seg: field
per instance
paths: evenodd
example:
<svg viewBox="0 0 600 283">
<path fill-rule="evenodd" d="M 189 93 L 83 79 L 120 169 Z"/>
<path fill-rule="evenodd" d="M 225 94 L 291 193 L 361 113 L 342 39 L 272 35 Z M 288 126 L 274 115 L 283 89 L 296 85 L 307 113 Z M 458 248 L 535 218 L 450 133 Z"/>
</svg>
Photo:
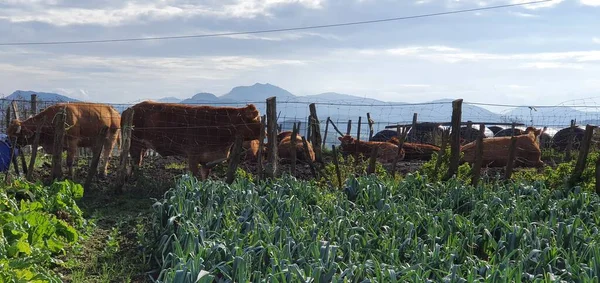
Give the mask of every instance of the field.
<svg viewBox="0 0 600 283">
<path fill-rule="evenodd" d="M 228 185 L 222 182 L 226 166 L 219 166 L 212 180 L 203 183 L 187 176 L 183 160 L 175 158 L 155 158 L 146 163 L 143 176 L 128 183 L 123 194 L 113 194 L 112 189 L 113 171 L 106 180 L 96 180 L 93 187 L 85 190 L 75 183 L 33 184 L 17 179 L 4 186 L 1 207 L 3 232 L 0 247 L 4 255 L 0 263 L 8 272 L 0 273 L 3 282 L 33 281 L 34 276 L 42 282 L 361 282 L 401 282 L 544 281 L 593 282 L 598 280 L 600 251 L 597 246 L 600 215 L 597 210 L 600 199 L 592 191 L 595 181 L 594 164 L 599 154 L 592 152 L 582 180 L 573 187 L 566 184 L 575 161 L 538 171 L 534 169 L 518 170 L 509 182 L 496 177 L 502 172 L 487 170 L 479 187 L 470 186 L 470 166 L 461 166 L 457 177 L 443 183 L 433 172 L 434 160 L 424 163 L 404 163 L 400 165 L 402 173 L 393 178 L 384 166 L 378 164 L 375 175 L 365 176 L 366 162 L 340 159 L 343 181 L 339 189 L 329 154 L 320 177 L 315 179 L 306 165 L 299 166 L 297 177 L 289 176 L 289 164 L 282 167 L 283 176 L 275 180 L 257 182 L 254 165 L 245 162 L 238 171 L 235 183 Z M 24 216 L 35 212 L 50 220 L 49 233 L 38 237 L 37 223 Z M 36 165 L 37 178 L 43 180 L 48 176 L 47 159 L 41 156 Z M 74 180 L 82 183 L 86 176 L 85 161 L 81 161 Z M 6 218 L 9 214 L 22 220 L 18 230 Z M 551 152 L 544 155 L 546 160 L 563 158 Z M 441 172 L 447 168 L 445 155 Z M 26 247 L 34 247 L 28 256 Z"/>
</svg>

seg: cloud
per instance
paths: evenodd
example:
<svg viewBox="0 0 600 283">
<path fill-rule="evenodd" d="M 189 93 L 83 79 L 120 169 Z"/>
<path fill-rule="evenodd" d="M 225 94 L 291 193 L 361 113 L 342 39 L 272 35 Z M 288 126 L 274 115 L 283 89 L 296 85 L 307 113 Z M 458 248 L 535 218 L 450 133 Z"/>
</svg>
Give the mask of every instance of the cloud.
<svg viewBox="0 0 600 283">
<path fill-rule="evenodd" d="M 58 6 L 56 1 L 10 1 L 5 4 L 9 6 L 0 11 L 0 19 L 16 23 L 25 22 L 41 22 L 58 26 L 80 25 L 89 24 L 108 26 L 115 26 L 147 20 L 159 21 L 174 18 L 188 18 L 200 16 L 222 18 L 254 18 L 258 16 L 272 16 L 271 10 L 286 5 L 296 5 L 309 9 L 321 9 L 324 0 L 244 0 L 211 2 L 213 5 L 199 4 L 191 4 L 187 1 L 181 0 L 165 1 L 157 0 L 143 2 L 127 1 L 118 6 L 98 7 L 80 7 Z"/>
<path fill-rule="evenodd" d="M 522 68 L 537 69 L 583 69 L 583 66 L 578 64 L 567 63 L 555 62 L 530 62 L 532 63 L 527 63 L 522 65 Z"/>
<path fill-rule="evenodd" d="M 510 12 L 510 14 L 511 14 L 518 17 L 527 18 L 537 18 L 540 16 L 538 15 L 528 13 L 518 12 Z"/>
<path fill-rule="evenodd" d="M 580 0 L 581 4 L 591 6 L 600 6 L 600 0 Z"/>
<path fill-rule="evenodd" d="M 595 43 L 600 44 L 600 37 L 595 37 L 591 40 Z"/>
</svg>

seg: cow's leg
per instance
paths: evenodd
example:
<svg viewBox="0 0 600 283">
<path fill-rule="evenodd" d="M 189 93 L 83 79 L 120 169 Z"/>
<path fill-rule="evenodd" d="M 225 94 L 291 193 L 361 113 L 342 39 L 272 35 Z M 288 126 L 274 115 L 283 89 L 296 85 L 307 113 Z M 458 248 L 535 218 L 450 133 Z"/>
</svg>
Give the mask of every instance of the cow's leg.
<svg viewBox="0 0 600 283">
<path fill-rule="evenodd" d="M 209 175 L 211 171 L 211 168 L 207 167 L 203 165 L 202 165 L 200 169 L 202 170 L 200 171 L 202 180 L 203 181 L 207 180 Z"/>
<path fill-rule="evenodd" d="M 99 176 L 104 179 L 107 175 L 107 170 L 110 160 L 111 154 L 112 156 L 112 151 L 117 141 L 117 134 L 116 130 L 111 130 L 108 135 L 108 137 L 105 142 L 103 149 L 103 161 L 102 166 L 102 170 L 99 170 Z"/>
<path fill-rule="evenodd" d="M 138 144 L 134 144 L 133 141 L 130 147 L 131 163 L 131 165 L 134 177 L 135 178 L 139 177 L 140 173 L 140 167 L 142 163 L 143 159 L 143 156 L 146 150 L 140 145 Z"/>
<path fill-rule="evenodd" d="M 192 175 L 196 177 L 196 178 L 200 177 L 202 178 L 198 173 L 199 173 L 198 171 L 199 161 L 197 157 L 193 156 L 188 156 L 188 163 L 189 169 Z M 201 179 L 203 180 L 205 179 Z"/>
</svg>

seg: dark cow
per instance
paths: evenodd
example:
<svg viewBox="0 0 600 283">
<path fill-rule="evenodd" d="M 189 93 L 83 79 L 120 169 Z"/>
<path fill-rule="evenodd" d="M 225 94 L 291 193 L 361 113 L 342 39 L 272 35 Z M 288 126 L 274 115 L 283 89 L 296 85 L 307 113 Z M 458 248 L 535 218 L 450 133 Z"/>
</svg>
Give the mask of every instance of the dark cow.
<svg viewBox="0 0 600 283">
<path fill-rule="evenodd" d="M 398 153 L 398 146 L 388 142 L 358 141 L 349 135 L 345 135 L 345 136 L 337 138 L 341 141 L 341 148 L 342 152 L 354 155 L 355 156 L 362 155 L 366 157 L 369 157 L 374 147 L 378 147 L 378 153 L 377 158 L 380 162 L 385 163 L 392 163 Z M 400 150 L 399 160 L 403 160 L 405 155 L 404 150 Z"/>
<path fill-rule="evenodd" d="M 193 175 L 198 176 L 198 165 L 201 164 L 200 176 L 203 181 L 207 179 L 212 167 L 228 158 L 232 146 L 238 134 L 245 141 L 255 140 L 259 138 L 261 129 L 260 114 L 255 105 L 251 104 L 241 108 L 231 107 L 198 106 L 145 101 L 130 107 L 134 110 L 133 129 L 130 149 L 134 170 L 141 166 L 143 153 L 148 149 L 153 149 L 162 156 L 183 156 L 188 158 L 189 168 Z"/>
<path fill-rule="evenodd" d="M 530 167 L 541 167 L 545 164 L 541 160 L 541 153 L 537 139 L 542 132 L 532 127 L 528 127 L 525 134 L 516 136 L 515 167 L 519 166 Z M 511 137 L 496 137 L 483 139 L 483 165 L 489 167 L 502 167 L 507 165 L 508 161 L 510 142 L 511 144 Z M 463 146 L 461 150 L 464 154 L 464 162 L 474 163 L 476 159 L 476 141 Z"/>
<path fill-rule="evenodd" d="M 561 151 L 563 151 L 567 149 L 570 138 L 569 137 L 573 134 L 573 139 L 572 150 L 578 150 L 585 134 L 585 129 L 581 127 L 576 126 L 574 127 L 570 127 L 561 129 L 555 134 L 553 138 L 552 147 Z"/>
<path fill-rule="evenodd" d="M 110 156 L 114 147 L 119 142 L 121 117 L 117 111 L 109 105 L 92 103 L 59 103 L 49 107 L 32 117 L 23 121 L 13 120 L 7 130 L 8 136 L 12 138 L 17 137 L 19 145 L 28 145 L 33 142 L 37 125 L 43 123 L 41 128 L 39 144 L 43 147 L 44 151 L 51 153 L 53 150 L 55 131 L 53 122 L 58 112 L 62 109 L 66 109 L 65 125 L 66 125 L 65 136 L 63 143 L 63 150 L 67 150 L 67 157 L 66 161 L 69 174 L 73 178 L 73 164 L 78 152 L 78 147 L 90 148 L 94 147 L 99 134 L 103 126 L 108 128 L 104 145 L 103 146 L 103 155 L 99 165 L 102 169 L 98 174 L 103 177 L 106 176 Z"/>
<path fill-rule="evenodd" d="M 393 130 L 382 130 L 374 135 L 370 140 L 370 141 L 383 142 L 389 141 L 392 137 L 396 137 L 397 135 L 397 131 Z"/>
<path fill-rule="evenodd" d="M 495 137 L 496 135 L 496 134 L 502 130 L 503 130 L 503 128 L 499 126 L 489 126 L 488 129 L 490 129 L 493 133 Z"/>
<path fill-rule="evenodd" d="M 434 152 L 438 153 L 440 149 L 438 146 L 426 144 L 412 143 L 405 142 L 403 145 L 403 149 L 405 153 L 404 160 L 408 161 L 411 160 L 430 160 Z M 399 141 L 396 137 L 392 137 L 388 142 L 393 143 L 391 144 L 399 145 Z"/>
</svg>

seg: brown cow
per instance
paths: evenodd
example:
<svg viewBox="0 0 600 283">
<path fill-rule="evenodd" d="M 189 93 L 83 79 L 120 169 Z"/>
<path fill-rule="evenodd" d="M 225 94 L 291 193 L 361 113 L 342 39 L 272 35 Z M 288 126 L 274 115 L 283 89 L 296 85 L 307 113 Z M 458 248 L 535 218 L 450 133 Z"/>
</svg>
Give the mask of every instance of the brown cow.
<svg viewBox="0 0 600 283">
<path fill-rule="evenodd" d="M 545 164 L 541 160 L 541 153 L 537 138 L 543 132 L 532 127 L 528 127 L 525 134 L 516 136 L 515 167 L 519 166 L 530 167 L 541 167 Z M 509 149 L 511 142 L 511 137 L 496 137 L 494 138 L 488 138 L 483 140 L 483 166 L 494 167 L 502 167 L 508 164 Z M 464 154 L 464 162 L 474 163 L 476 158 L 476 142 L 472 142 L 463 146 L 461 150 Z"/>
<path fill-rule="evenodd" d="M 291 139 L 292 137 L 292 132 L 286 133 L 288 132 L 283 132 L 278 135 L 278 139 L 281 135 L 282 138 L 278 145 L 278 149 L 279 157 L 286 159 L 291 159 L 292 145 Z M 295 149 L 298 160 L 302 160 L 307 161 L 305 158 L 305 154 L 304 147 L 301 135 L 297 134 L 296 137 L 296 142 Z M 313 163 L 315 160 L 315 155 L 312 144 L 311 142 L 307 141 L 307 145 L 310 159 Z"/>
<path fill-rule="evenodd" d="M 373 147 L 379 147 L 377 158 L 380 162 L 385 163 L 392 163 L 398 153 L 398 146 L 394 144 L 387 142 L 362 141 L 358 141 L 349 135 L 345 135 L 345 136 L 337 138 L 341 141 L 341 146 L 342 152 L 352 154 L 356 156 L 360 154 L 366 157 L 370 156 Z M 400 150 L 399 160 L 403 160 L 405 155 L 404 150 Z"/>
<path fill-rule="evenodd" d="M 184 156 L 188 158 L 189 169 L 194 176 L 198 176 L 198 164 L 202 165 L 200 172 L 202 180 L 206 180 L 212 167 L 228 158 L 237 134 L 242 136 L 244 142 L 259 139 L 261 129 L 260 114 L 255 105 L 251 104 L 241 108 L 231 107 L 197 106 L 168 103 L 161 103 L 150 101 L 144 101 L 131 107 L 134 111 L 132 140 L 130 149 L 134 169 L 138 169 L 142 162 L 143 153 L 148 149 L 153 149 L 162 156 Z"/>
<path fill-rule="evenodd" d="M 405 152 L 404 160 L 431 160 L 432 154 L 439 152 L 440 148 L 436 146 L 428 144 L 413 143 L 409 143 L 405 142 L 403 145 L 403 149 Z M 393 137 L 387 141 L 396 145 L 399 145 L 399 140 L 395 137 Z"/>
<path fill-rule="evenodd" d="M 107 135 L 103 146 L 103 157 L 100 163 L 102 169 L 98 174 L 102 177 L 106 176 L 110 156 L 115 145 L 120 140 L 120 130 L 121 116 L 113 107 L 104 104 L 88 103 L 59 103 L 49 107 L 32 117 L 23 121 L 13 120 L 7 131 L 9 137 L 17 137 L 19 145 L 30 145 L 33 141 L 37 125 L 43 122 L 45 116 L 45 123 L 42 125 L 39 142 L 45 151 L 49 153 L 53 152 L 54 136 L 54 125 L 53 121 L 60 110 L 66 107 L 66 115 L 65 122 L 66 126 L 65 137 L 63 144 L 63 150 L 67 150 L 67 159 L 66 161 L 70 177 L 73 177 L 73 166 L 78 147 L 94 148 L 100 131 L 104 126 L 108 127 Z"/>
</svg>

